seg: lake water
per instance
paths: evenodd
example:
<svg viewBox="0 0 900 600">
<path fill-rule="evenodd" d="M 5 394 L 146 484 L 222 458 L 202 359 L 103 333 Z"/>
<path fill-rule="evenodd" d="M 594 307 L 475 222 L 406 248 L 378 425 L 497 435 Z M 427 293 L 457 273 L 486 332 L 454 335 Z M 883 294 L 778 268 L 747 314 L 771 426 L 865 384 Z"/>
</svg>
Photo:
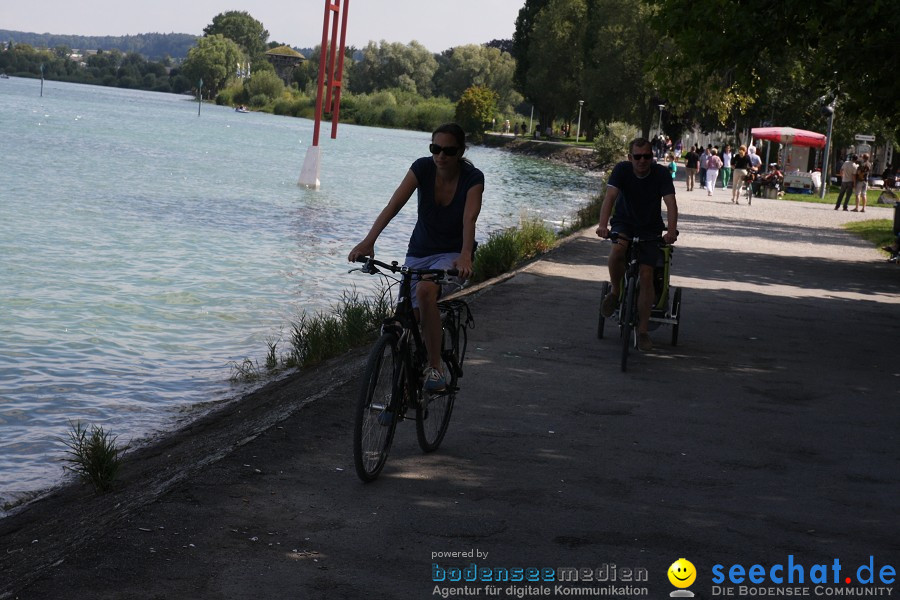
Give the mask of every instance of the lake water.
<svg viewBox="0 0 900 600">
<path fill-rule="evenodd" d="M 45 81 L 41 98 L 40 81 L 13 78 L 0 81 L 0 131 L 3 151 L 0 178 L 0 506 L 20 500 L 61 480 L 64 437 L 72 420 L 105 427 L 127 444 L 170 428 L 199 409 L 236 397 L 247 390 L 228 383 L 232 364 L 248 357 L 263 363 L 267 339 L 276 338 L 299 312 L 326 308 L 350 285 L 367 285 L 362 276 L 347 275 L 346 253 L 363 237 L 414 159 L 427 153 L 428 133 L 340 125 L 337 140 L 329 139 L 330 125 L 323 122 L 321 188 L 313 191 L 295 185 L 314 129 L 312 121 L 264 114 L 241 114 L 224 107 L 198 104 L 183 96 Z M 580 171 L 492 149 L 473 147 L 468 155 L 485 173 L 487 181 L 477 237 L 483 241 L 491 231 L 515 224 L 524 212 L 555 225 L 566 220 L 597 190 L 597 179 Z M 415 219 L 414 198 L 379 239 L 379 258 L 401 260 Z"/>
</svg>

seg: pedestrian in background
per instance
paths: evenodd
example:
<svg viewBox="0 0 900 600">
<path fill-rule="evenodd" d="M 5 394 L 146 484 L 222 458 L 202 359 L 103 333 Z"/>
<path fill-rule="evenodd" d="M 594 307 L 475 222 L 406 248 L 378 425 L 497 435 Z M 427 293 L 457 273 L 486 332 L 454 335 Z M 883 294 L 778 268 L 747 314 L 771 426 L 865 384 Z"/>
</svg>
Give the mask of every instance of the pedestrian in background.
<svg viewBox="0 0 900 600">
<path fill-rule="evenodd" d="M 710 154 L 707 162 L 706 179 L 706 188 L 708 192 L 708 196 L 712 196 L 718 176 L 719 171 L 723 164 L 720 158 L 719 158 L 717 150 L 714 148 L 710 150 Z"/>
<path fill-rule="evenodd" d="M 867 201 L 867 196 L 868 180 L 869 176 L 872 171 L 872 165 L 869 161 L 869 154 L 863 153 L 862 159 L 857 168 L 856 175 L 856 206 L 853 211 L 865 212 Z M 862 208 L 859 209 L 860 199 L 862 202 Z"/>
<path fill-rule="evenodd" d="M 732 163 L 733 167 L 732 200 L 734 204 L 739 204 L 739 194 L 750 172 L 751 163 L 746 146 L 741 145 L 738 150 L 738 154 L 733 159 Z M 745 185 L 751 185 L 749 179 Z"/>
<path fill-rule="evenodd" d="M 711 145 L 704 149 L 700 155 L 699 166 L 699 172 L 700 186 L 705 189 L 706 186 L 706 173 L 708 166 L 708 162 L 710 154 Z"/>
<path fill-rule="evenodd" d="M 728 188 L 730 181 L 731 183 L 732 165 L 732 154 L 730 145 L 726 145 L 721 157 L 723 164 L 722 170 L 723 188 Z"/>
<path fill-rule="evenodd" d="M 834 210 L 839 210 L 843 198 L 843 210 L 847 212 L 849 200 L 854 196 L 856 179 L 856 173 L 858 166 L 856 162 L 857 157 L 854 153 L 845 160 L 840 169 L 841 183 L 840 190 Z"/>
<path fill-rule="evenodd" d="M 685 156 L 686 187 L 686 191 L 693 191 L 695 183 L 695 178 L 698 171 L 699 160 L 699 156 L 696 151 L 696 146 L 692 146 L 689 151 Z"/>
</svg>

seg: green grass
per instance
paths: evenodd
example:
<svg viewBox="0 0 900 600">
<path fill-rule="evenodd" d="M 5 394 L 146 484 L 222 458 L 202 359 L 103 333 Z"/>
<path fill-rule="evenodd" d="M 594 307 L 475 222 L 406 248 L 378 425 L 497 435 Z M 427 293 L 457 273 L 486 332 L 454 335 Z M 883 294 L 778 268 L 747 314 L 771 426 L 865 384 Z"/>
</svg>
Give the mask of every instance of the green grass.
<svg viewBox="0 0 900 600">
<path fill-rule="evenodd" d="M 118 446 L 116 442 L 117 438 L 101 427 L 93 426 L 89 430 L 79 422 L 70 423 L 68 438 L 63 440 L 67 448 L 64 468 L 78 474 L 83 480 L 91 483 L 98 492 L 105 492 L 110 490 L 121 465 L 122 456 L 128 448 Z"/>
<path fill-rule="evenodd" d="M 523 218 L 518 227 L 513 227 L 492 233 L 486 241 L 480 245 L 476 253 L 473 267 L 474 273 L 471 279 L 472 283 L 482 282 L 512 270 L 519 264 L 547 251 L 556 245 L 558 237 L 539 220 L 530 218 Z"/>
<path fill-rule="evenodd" d="M 833 206 L 837 201 L 839 194 L 839 187 L 831 185 L 829 185 L 824 198 L 820 198 L 818 193 L 810 195 L 808 194 L 791 194 L 785 193 L 780 200 L 812 203 L 829 204 Z M 869 188 L 867 192 L 867 206 L 883 206 L 876 203 L 879 198 L 884 190 L 877 188 Z M 855 196 L 850 201 L 851 206 L 855 204 Z"/>
<path fill-rule="evenodd" d="M 844 226 L 848 231 L 873 244 L 880 249 L 884 246 L 891 245 L 896 238 L 893 233 L 893 221 L 888 219 L 879 219 L 877 220 L 870 220 L 847 223 Z"/>
</svg>

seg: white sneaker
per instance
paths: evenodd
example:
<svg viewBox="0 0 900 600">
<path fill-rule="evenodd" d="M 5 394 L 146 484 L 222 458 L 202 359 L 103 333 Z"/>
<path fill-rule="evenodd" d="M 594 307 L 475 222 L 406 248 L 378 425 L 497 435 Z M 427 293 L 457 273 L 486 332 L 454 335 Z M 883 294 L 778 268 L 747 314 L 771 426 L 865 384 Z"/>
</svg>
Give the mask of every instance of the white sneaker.
<svg viewBox="0 0 900 600">
<path fill-rule="evenodd" d="M 432 392 L 444 390 L 446 387 L 446 382 L 442 374 L 436 369 L 432 367 L 428 367 L 423 371 L 424 379 L 423 387 L 425 391 Z"/>
</svg>

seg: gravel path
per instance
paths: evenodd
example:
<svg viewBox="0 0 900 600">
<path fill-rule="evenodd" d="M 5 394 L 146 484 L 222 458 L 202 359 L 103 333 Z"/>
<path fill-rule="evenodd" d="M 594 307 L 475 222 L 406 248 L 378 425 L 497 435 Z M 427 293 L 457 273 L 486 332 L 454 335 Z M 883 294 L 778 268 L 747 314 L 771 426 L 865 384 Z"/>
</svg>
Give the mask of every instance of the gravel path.
<svg viewBox="0 0 900 600">
<path fill-rule="evenodd" d="M 869 261 L 884 258 L 875 247 L 844 229 L 845 223 L 881 219 L 893 219 L 894 209 L 883 205 L 871 205 L 879 193 L 870 194 L 870 204 L 865 213 L 834 211 L 832 205 L 806 202 L 753 198 L 751 207 L 742 199 L 740 205 L 731 204 L 731 189 L 716 188 L 711 198 L 704 189 L 696 188 L 691 192 L 685 191 L 683 182 L 676 182 L 676 193 L 679 206 L 681 238 L 678 242 L 706 248 L 730 248 L 777 255 L 790 255 L 805 254 L 804 248 L 811 250 L 815 240 L 815 252 L 824 258 L 852 261 Z M 758 236 L 734 235 L 736 227 L 743 229 L 749 225 L 757 227 L 762 238 L 771 236 L 770 243 L 761 244 Z"/>
</svg>

